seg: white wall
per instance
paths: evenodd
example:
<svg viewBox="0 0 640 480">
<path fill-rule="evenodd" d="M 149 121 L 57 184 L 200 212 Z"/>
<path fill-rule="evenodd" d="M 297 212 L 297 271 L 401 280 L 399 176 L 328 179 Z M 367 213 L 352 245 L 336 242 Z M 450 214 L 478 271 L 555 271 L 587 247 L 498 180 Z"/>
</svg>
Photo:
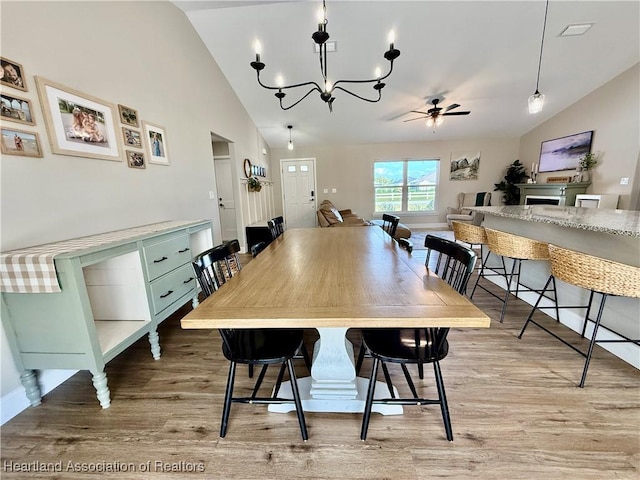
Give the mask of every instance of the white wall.
<svg viewBox="0 0 640 480">
<path fill-rule="evenodd" d="M 256 159 L 264 141 L 183 12 L 168 2 L 1 2 L 2 55 L 23 65 L 28 92 L 6 90 L 32 101 L 36 126 L 6 125 L 39 133 L 45 158 L 27 158 L 3 155 L 1 166 L 1 203 L 2 251 L 11 249 L 172 219 L 213 219 L 216 242 L 220 240 L 217 202 L 209 199 L 208 191 L 215 190 L 211 141 L 211 131 L 232 141 L 237 162 L 246 157 Z M 128 168 L 125 162 L 116 162 L 52 154 L 47 142 L 47 135 L 33 75 L 38 75 L 115 104 L 123 104 L 137 110 L 141 118 L 165 127 L 171 166 L 150 165 L 144 170 Z M 21 385 L 2 330 L 2 351 L 1 392 L 3 397 Z"/>
<path fill-rule="evenodd" d="M 280 159 L 313 157 L 317 159 L 317 170 L 318 202 L 328 198 L 340 209 L 349 208 L 368 220 L 372 218 L 374 207 L 373 184 L 373 161 L 380 160 L 414 158 L 440 158 L 440 182 L 436 207 L 437 211 L 434 215 L 401 215 L 402 222 L 408 225 L 422 226 L 432 224 L 445 224 L 446 207 L 457 205 L 457 196 L 459 192 L 469 192 L 486 191 L 492 192 L 492 205 L 500 204 L 501 192 L 493 192 L 494 184 L 501 180 L 508 165 L 518 157 L 518 138 L 501 138 L 458 141 L 443 141 L 412 143 L 394 143 L 345 146 L 341 145 L 320 147 L 297 147 L 292 151 L 285 149 L 271 149 L 272 170 L 278 168 Z M 450 163 L 453 154 L 481 153 L 480 166 L 477 180 L 453 181 L 449 179 Z M 326 187 L 331 192 L 333 187 L 337 189 L 337 193 L 322 193 Z M 282 209 L 281 203 L 277 208 Z"/>
<path fill-rule="evenodd" d="M 640 64 L 637 64 L 529 132 L 521 138 L 519 158 L 525 166 L 538 161 L 542 141 L 590 130 L 594 130 L 592 151 L 601 153 L 600 163 L 591 172 L 592 180 L 587 193 L 602 194 L 611 193 L 620 195 L 618 207 L 622 209 L 638 209 L 638 191 L 640 187 L 640 180 L 638 176 L 638 166 L 640 151 Z M 572 171 L 541 174 L 542 181 L 549 176 L 573 175 Z M 629 177 L 629 184 L 625 186 L 619 184 L 622 177 Z"/>
</svg>

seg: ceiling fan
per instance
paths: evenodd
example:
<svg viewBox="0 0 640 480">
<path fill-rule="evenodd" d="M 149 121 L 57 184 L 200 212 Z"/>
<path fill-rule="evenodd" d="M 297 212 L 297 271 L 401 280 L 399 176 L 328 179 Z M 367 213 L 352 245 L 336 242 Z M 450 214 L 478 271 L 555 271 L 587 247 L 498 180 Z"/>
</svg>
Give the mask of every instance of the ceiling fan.
<svg viewBox="0 0 640 480">
<path fill-rule="evenodd" d="M 421 114 L 420 117 L 404 120 L 406 122 L 423 119 L 426 119 L 426 123 L 428 127 L 433 127 L 441 125 L 444 121 L 444 116 L 451 116 L 458 115 L 458 116 L 470 114 L 470 111 L 451 112 L 451 110 L 458 108 L 461 105 L 454 103 L 445 108 L 438 106 L 440 99 L 436 98 L 432 100 L 433 107 L 424 112 L 420 111 L 410 111 L 413 113 Z"/>
</svg>

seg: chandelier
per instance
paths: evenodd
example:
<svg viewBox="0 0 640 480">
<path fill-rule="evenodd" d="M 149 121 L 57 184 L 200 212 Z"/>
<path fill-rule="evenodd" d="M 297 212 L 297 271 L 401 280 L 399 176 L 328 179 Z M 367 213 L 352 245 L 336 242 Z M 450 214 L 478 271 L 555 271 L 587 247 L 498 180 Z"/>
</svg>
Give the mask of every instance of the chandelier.
<svg viewBox="0 0 640 480">
<path fill-rule="evenodd" d="M 317 30 L 311 36 L 317 47 L 322 77 L 322 85 L 312 81 L 289 85 L 283 85 L 282 79 L 277 80 L 278 86 L 265 85 L 260 78 L 260 72 L 265 68 L 265 64 L 260 60 L 261 47 L 258 41 L 255 45 L 256 60 L 250 63 L 251 67 L 256 71 L 258 84 L 266 89 L 276 90 L 275 97 L 278 98 L 281 109 L 287 110 L 295 106 L 316 90 L 320 94 L 321 99 L 328 105 L 330 113 L 332 111 L 332 105 L 335 99 L 334 94 L 338 89 L 363 101 L 374 103 L 380 101 L 382 89 L 387 85 L 382 81 L 391 75 L 393 68 L 393 62 L 400 55 L 400 51 L 394 48 L 394 36 L 392 31 L 389 36 L 390 47 L 384 54 L 384 58 L 390 62 L 390 67 L 387 75 L 381 76 L 380 68 L 376 69 L 375 78 L 364 80 L 339 80 L 332 83 L 327 76 L 327 41 L 329 37 L 327 30 L 326 6 L 324 0 Z M 366 98 L 353 92 L 345 87 L 351 84 L 373 84 L 373 88 L 377 93 L 377 97 Z M 287 94 L 283 90 L 295 89 L 301 87 L 312 87 L 291 105 L 285 107 L 283 100 Z"/>
</svg>

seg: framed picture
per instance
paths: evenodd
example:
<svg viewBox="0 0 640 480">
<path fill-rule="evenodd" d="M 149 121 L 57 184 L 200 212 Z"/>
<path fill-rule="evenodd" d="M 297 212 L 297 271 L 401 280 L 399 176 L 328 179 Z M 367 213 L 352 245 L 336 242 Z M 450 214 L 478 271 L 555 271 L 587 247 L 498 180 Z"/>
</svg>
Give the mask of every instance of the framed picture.
<svg viewBox="0 0 640 480">
<path fill-rule="evenodd" d="M 23 67 L 18 63 L 0 56 L 0 84 L 4 85 L 24 91 L 27 91 Z"/>
<path fill-rule="evenodd" d="M 134 151 L 126 150 L 126 154 L 128 166 L 132 168 L 142 169 L 146 169 L 146 164 L 143 152 Z"/>
<path fill-rule="evenodd" d="M 593 136 L 593 130 L 542 142 L 539 163 L 538 172 L 551 172 L 569 170 L 574 170 L 578 168 L 580 158 L 591 151 Z"/>
<path fill-rule="evenodd" d="M 114 118 L 115 105 L 92 96 L 79 92 L 41 77 L 35 77 L 50 143 L 53 153 L 115 161 L 122 161 L 120 142 L 116 134 Z"/>
<path fill-rule="evenodd" d="M 29 157 L 34 157 L 39 158 L 43 157 L 41 146 L 39 139 L 38 134 L 34 132 L 30 132 L 3 127 L 1 130 L 1 150 L 2 154 Z"/>
<path fill-rule="evenodd" d="M 145 138 L 149 156 L 148 162 L 153 164 L 170 165 L 168 154 L 167 137 L 164 128 L 147 122 L 143 121 L 143 133 Z"/>
<path fill-rule="evenodd" d="M 130 147 L 142 148 L 142 142 L 141 135 L 139 131 L 130 129 L 126 127 L 122 127 L 123 135 L 125 146 Z"/>
<path fill-rule="evenodd" d="M 33 119 L 31 102 L 27 99 L 3 93 L 1 95 L 1 102 L 0 106 L 2 119 L 29 125 L 36 125 Z"/>
<path fill-rule="evenodd" d="M 475 153 L 451 154 L 450 173 L 450 180 L 477 180 L 480 161 L 480 152 Z"/>
<path fill-rule="evenodd" d="M 118 104 L 118 106 L 120 121 L 123 124 L 136 127 L 139 127 L 139 123 L 137 111 L 131 108 Z"/>
</svg>

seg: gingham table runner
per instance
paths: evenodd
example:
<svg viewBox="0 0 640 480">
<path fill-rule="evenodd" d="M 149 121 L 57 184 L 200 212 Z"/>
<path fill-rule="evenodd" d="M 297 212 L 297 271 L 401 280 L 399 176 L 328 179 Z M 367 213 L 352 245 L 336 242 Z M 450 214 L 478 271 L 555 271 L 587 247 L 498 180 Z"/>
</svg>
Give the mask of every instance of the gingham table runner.
<svg viewBox="0 0 640 480">
<path fill-rule="evenodd" d="M 163 222 L 63 241 L 0 253 L 0 291 L 10 293 L 55 293 L 61 291 L 55 270 L 54 257 L 58 255 L 128 240 L 136 237 L 197 223 L 201 221 L 188 220 Z"/>
</svg>

